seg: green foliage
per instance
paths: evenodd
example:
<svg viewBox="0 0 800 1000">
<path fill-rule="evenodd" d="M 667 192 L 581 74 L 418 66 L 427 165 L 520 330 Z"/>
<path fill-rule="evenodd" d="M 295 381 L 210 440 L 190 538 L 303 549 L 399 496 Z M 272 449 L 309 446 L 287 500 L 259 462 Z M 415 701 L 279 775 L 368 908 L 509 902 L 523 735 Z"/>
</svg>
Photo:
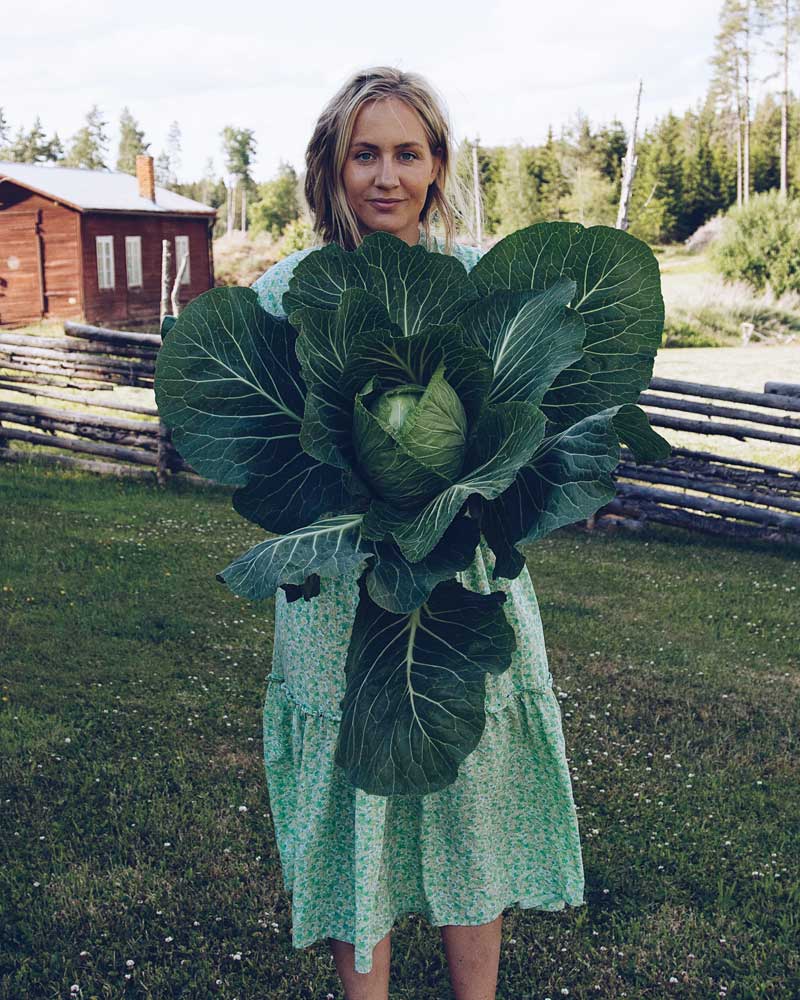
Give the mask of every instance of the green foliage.
<svg viewBox="0 0 800 1000">
<path fill-rule="evenodd" d="M 560 199 L 560 211 L 565 218 L 587 226 L 602 225 L 613 226 L 616 220 L 617 204 L 613 183 L 597 169 L 591 166 L 577 169 L 569 193 Z"/>
<path fill-rule="evenodd" d="M 226 189 L 224 181 L 215 174 L 212 159 L 208 158 L 203 176 L 199 181 L 176 184 L 174 190 L 178 193 L 207 205 L 217 208 L 224 206 L 226 198 Z"/>
<path fill-rule="evenodd" d="M 236 128 L 232 126 L 225 126 L 221 132 L 222 144 L 226 169 L 232 174 L 249 184 L 252 180 L 251 169 L 256 150 L 256 142 L 254 130 Z"/>
<path fill-rule="evenodd" d="M 546 143 L 537 149 L 533 167 L 537 188 L 540 211 L 542 221 L 555 221 L 566 217 L 562 209 L 562 202 L 569 192 L 569 186 L 562 165 L 558 144 L 553 136 L 552 127 L 549 127 Z"/>
<path fill-rule="evenodd" d="M 70 148 L 63 162 L 65 166 L 76 167 L 84 167 L 90 169 L 107 169 L 106 159 L 107 155 L 108 139 L 106 131 L 107 122 L 103 120 L 102 113 L 97 105 L 93 105 L 86 116 L 85 124 L 72 138 Z"/>
<path fill-rule="evenodd" d="M 757 106 L 751 128 L 750 148 L 751 158 L 751 170 L 755 191 L 766 191 L 780 188 L 780 145 L 778 140 L 781 133 L 781 105 L 769 92 Z"/>
<path fill-rule="evenodd" d="M 121 112 L 119 121 L 120 135 L 116 168 L 120 171 L 136 175 L 136 155 L 147 154 L 150 144 L 144 141 L 144 131 L 139 128 L 138 124 L 128 108 L 124 107 Z"/>
<path fill-rule="evenodd" d="M 500 148 L 487 148 L 479 147 L 478 152 L 479 171 L 484 218 L 485 231 L 490 234 L 497 234 L 500 220 L 497 202 L 500 169 L 505 152 Z"/>
<path fill-rule="evenodd" d="M 750 204 L 730 209 L 721 237 L 712 247 L 712 260 L 722 275 L 727 278 L 744 280 L 758 291 L 768 286 L 778 296 L 789 290 L 800 291 L 800 202 L 797 198 L 783 199 L 778 192 L 769 192 L 751 196 Z"/>
<path fill-rule="evenodd" d="M 620 192 L 622 161 L 627 151 L 628 140 L 625 129 L 621 122 L 615 118 L 612 123 L 599 129 L 594 140 L 595 156 L 600 173 L 608 179 L 614 186 L 614 194 L 618 198 Z"/>
<path fill-rule="evenodd" d="M 14 140 L 6 146 L 5 141 L 9 134 L 9 128 L 0 108 L 0 158 L 15 162 L 36 163 L 61 160 L 64 152 L 61 141 L 56 132 L 48 141 L 39 116 L 35 118 L 32 128 L 27 132 L 20 126 Z"/>
<path fill-rule="evenodd" d="M 495 199 L 495 211 L 497 219 L 496 231 L 499 235 L 504 236 L 541 220 L 535 176 L 535 154 L 532 148 L 517 144 L 505 148 L 498 166 L 497 189 Z"/>
<path fill-rule="evenodd" d="M 257 199 L 248 205 L 248 226 L 253 235 L 263 232 L 268 232 L 277 240 L 284 232 L 289 224 L 298 220 L 300 216 L 300 202 L 298 188 L 298 178 L 293 166 L 281 161 L 276 179 L 257 185 Z"/>
<path fill-rule="evenodd" d="M 684 238 L 689 235 L 683 213 L 684 186 L 683 173 L 683 140 L 680 120 L 670 112 L 651 134 L 645 136 L 638 149 L 639 163 L 630 207 L 631 232 L 650 241 L 668 241 Z"/>
<path fill-rule="evenodd" d="M 291 221 L 285 226 L 279 246 L 281 257 L 287 256 L 298 250 L 304 249 L 313 245 L 315 240 L 315 235 L 311 223 L 302 217 Z"/>
<path fill-rule="evenodd" d="M 682 186 L 683 194 L 678 213 L 677 224 L 681 232 L 691 236 L 717 210 L 725 207 L 728 203 L 722 192 L 722 180 L 718 163 L 714 155 L 713 136 L 714 122 L 713 113 L 707 106 L 697 114 L 688 111 L 682 122 L 683 169 Z"/>
</svg>

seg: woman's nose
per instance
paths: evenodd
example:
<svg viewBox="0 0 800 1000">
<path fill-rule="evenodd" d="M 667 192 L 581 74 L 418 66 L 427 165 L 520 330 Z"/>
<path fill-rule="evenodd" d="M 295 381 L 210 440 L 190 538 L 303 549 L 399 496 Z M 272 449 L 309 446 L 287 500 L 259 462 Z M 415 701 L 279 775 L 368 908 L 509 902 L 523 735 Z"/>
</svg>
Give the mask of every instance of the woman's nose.
<svg viewBox="0 0 800 1000">
<path fill-rule="evenodd" d="M 378 186 L 390 188 L 396 186 L 398 182 L 395 165 L 391 157 L 380 159 L 378 164 L 377 177 L 376 182 Z"/>
</svg>

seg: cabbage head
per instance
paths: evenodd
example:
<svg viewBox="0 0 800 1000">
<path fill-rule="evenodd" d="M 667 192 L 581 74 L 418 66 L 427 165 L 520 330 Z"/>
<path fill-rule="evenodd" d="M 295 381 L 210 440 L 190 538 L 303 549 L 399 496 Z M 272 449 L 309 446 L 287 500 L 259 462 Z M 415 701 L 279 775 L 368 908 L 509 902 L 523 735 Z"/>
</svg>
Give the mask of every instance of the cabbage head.
<svg viewBox="0 0 800 1000">
<path fill-rule="evenodd" d="M 469 273 L 456 258 L 409 245 L 387 233 L 372 233 L 351 253 L 331 244 L 307 254 L 297 265 L 283 301 L 287 319 L 267 314 L 250 288 L 215 288 L 195 298 L 164 331 L 155 378 L 156 403 L 178 451 L 201 476 L 234 486 L 233 507 L 269 535 L 216 574 L 235 594 L 257 601 L 283 590 L 287 601 L 312 600 L 338 576 L 358 579 L 358 601 L 345 668 L 346 686 L 335 759 L 354 786 L 378 795 L 425 795 L 449 786 L 484 732 L 486 676 L 509 669 L 516 638 L 504 612 L 505 592 L 471 593 L 458 580 L 483 542 L 494 552 L 494 579 L 514 579 L 526 566 L 521 547 L 593 514 L 615 496 L 614 474 L 623 441 L 639 462 L 663 459 L 671 450 L 635 403 L 650 381 L 664 320 L 658 263 L 648 245 L 617 229 L 556 222 L 530 226 L 500 240 Z"/>
<path fill-rule="evenodd" d="M 397 386 L 383 392 L 372 378 L 356 396 L 353 415 L 353 445 L 360 471 L 376 495 L 399 506 L 413 506 L 440 493 L 444 484 L 453 484 L 462 468 L 466 451 L 468 427 L 466 414 L 456 392 L 445 380 L 444 369 L 441 365 L 425 388 L 412 384 Z"/>
</svg>

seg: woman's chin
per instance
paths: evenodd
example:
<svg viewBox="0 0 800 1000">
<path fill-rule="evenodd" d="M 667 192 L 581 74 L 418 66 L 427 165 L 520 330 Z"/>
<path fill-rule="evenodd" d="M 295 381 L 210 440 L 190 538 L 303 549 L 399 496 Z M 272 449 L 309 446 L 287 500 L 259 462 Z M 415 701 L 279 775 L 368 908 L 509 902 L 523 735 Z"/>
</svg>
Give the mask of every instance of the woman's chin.
<svg viewBox="0 0 800 1000">
<path fill-rule="evenodd" d="M 413 223 L 397 221 L 386 218 L 369 219 L 369 225 L 361 228 L 367 230 L 367 234 L 373 232 L 385 232 L 414 244 L 418 241 L 419 233 L 419 223 Z"/>
</svg>

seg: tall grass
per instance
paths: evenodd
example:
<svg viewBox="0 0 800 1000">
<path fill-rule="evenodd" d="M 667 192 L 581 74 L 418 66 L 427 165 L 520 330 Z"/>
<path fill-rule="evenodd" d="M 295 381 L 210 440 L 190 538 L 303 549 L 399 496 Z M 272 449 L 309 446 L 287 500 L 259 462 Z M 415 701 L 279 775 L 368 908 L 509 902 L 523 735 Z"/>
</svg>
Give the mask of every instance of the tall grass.
<svg viewBox="0 0 800 1000">
<path fill-rule="evenodd" d="M 662 343 L 666 347 L 694 347 L 737 346 L 742 344 L 741 323 L 752 323 L 758 333 L 785 338 L 792 338 L 800 348 L 800 294 L 791 291 L 777 297 L 768 289 L 761 293 L 754 292 L 750 286 L 740 281 L 726 281 L 713 270 L 708 252 L 692 253 L 680 247 L 660 248 L 659 256 L 666 313 L 665 331 Z"/>
</svg>

